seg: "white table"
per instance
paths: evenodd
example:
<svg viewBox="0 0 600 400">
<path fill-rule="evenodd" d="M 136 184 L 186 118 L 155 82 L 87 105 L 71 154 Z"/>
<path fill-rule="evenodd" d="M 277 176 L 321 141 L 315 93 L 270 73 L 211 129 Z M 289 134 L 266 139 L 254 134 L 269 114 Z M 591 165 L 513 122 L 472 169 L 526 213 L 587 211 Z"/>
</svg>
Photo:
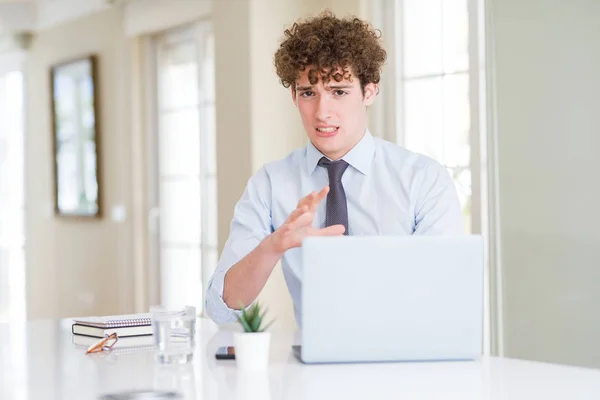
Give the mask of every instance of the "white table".
<svg viewBox="0 0 600 400">
<path fill-rule="evenodd" d="M 136 389 L 153 389 L 178 390 L 190 399 L 258 399 L 263 400 L 286 399 L 489 399 L 600 399 L 600 370 L 587 369 L 500 358 L 485 358 L 472 362 L 355 364 L 333 365 L 303 365 L 294 358 L 290 347 L 295 338 L 291 334 L 273 333 L 270 368 L 266 373 L 244 374 L 238 371 L 234 361 L 216 361 L 214 355 L 217 346 L 232 344 L 231 332 L 221 331 L 209 320 L 200 320 L 198 326 L 198 343 L 193 362 L 187 366 L 171 368 L 158 365 L 151 350 L 127 355 L 115 352 L 86 355 L 84 349 L 73 344 L 69 320 L 54 321 L 34 321 L 22 324 L 0 325 L 0 400 L 16 399 L 96 399 L 103 394 Z"/>
</svg>

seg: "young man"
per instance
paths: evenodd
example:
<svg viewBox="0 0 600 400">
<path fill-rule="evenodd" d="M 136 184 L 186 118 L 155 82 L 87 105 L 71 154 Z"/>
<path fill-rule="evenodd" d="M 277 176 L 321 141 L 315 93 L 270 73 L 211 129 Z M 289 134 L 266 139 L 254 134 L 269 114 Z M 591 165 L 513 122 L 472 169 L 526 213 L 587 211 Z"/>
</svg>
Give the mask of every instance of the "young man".
<svg viewBox="0 0 600 400">
<path fill-rule="evenodd" d="M 267 164 L 249 180 L 245 191 L 235 208 L 229 237 L 207 291 L 205 310 L 216 323 L 234 322 L 240 309 L 252 303 L 260 292 L 277 263 L 281 258 L 284 277 L 293 300 L 297 324 L 302 327 L 301 292 L 302 263 L 299 247 L 305 237 L 317 235 L 434 235 L 463 233 L 462 215 L 453 183 L 445 169 L 433 160 L 372 136 L 367 128 L 367 109 L 377 96 L 381 70 L 386 57 L 376 32 L 366 23 L 358 19 L 339 19 L 329 13 L 295 24 L 285 32 L 285 37 L 275 55 L 277 73 L 284 87 L 291 89 L 292 100 L 298 109 L 309 141 L 308 146 L 296 150 L 283 159 Z"/>
</svg>

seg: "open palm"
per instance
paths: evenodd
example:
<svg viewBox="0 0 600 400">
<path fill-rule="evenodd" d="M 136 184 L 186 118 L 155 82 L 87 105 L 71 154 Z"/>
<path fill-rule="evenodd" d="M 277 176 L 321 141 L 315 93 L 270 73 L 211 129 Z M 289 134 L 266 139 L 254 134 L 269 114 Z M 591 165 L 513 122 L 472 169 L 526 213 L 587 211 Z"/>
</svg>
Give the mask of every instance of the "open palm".
<svg viewBox="0 0 600 400">
<path fill-rule="evenodd" d="M 319 193 L 313 192 L 301 199 L 298 203 L 297 207 L 288 217 L 284 224 L 275 231 L 273 239 L 276 247 L 278 251 L 283 252 L 291 248 L 297 247 L 301 246 L 303 239 L 309 236 L 339 236 L 343 234 L 345 230 L 344 225 L 334 225 L 324 228 L 319 229 L 312 226 L 315 214 L 319 203 L 326 197 L 329 192 L 329 186 L 325 186 Z"/>
</svg>

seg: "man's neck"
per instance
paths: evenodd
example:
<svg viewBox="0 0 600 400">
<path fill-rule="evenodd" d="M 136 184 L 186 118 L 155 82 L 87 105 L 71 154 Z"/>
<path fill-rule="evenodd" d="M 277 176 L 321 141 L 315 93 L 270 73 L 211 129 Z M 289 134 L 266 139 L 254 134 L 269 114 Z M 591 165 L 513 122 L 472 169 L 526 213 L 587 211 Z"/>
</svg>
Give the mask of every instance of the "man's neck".
<svg viewBox="0 0 600 400">
<path fill-rule="evenodd" d="M 366 129 L 365 129 L 363 134 L 361 135 L 359 139 L 348 148 L 344 150 L 333 153 L 325 153 L 323 152 L 319 149 L 326 157 L 333 161 L 334 161 L 338 160 L 342 158 L 352 150 L 364 137 L 366 133 Z"/>
</svg>

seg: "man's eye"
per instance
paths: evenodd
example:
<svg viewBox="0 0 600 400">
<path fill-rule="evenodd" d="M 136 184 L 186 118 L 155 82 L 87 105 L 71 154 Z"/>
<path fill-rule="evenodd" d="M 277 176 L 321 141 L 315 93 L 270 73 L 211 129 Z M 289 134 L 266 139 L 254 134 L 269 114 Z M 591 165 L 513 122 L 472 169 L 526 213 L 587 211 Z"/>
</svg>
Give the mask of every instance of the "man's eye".
<svg viewBox="0 0 600 400">
<path fill-rule="evenodd" d="M 347 92 L 346 91 L 340 90 L 339 89 L 334 92 L 336 96 L 343 96 L 347 94 Z"/>
<path fill-rule="evenodd" d="M 309 97 L 313 95 L 313 92 L 311 91 L 304 91 L 306 92 L 302 92 L 301 95 L 303 97 Z"/>
</svg>

